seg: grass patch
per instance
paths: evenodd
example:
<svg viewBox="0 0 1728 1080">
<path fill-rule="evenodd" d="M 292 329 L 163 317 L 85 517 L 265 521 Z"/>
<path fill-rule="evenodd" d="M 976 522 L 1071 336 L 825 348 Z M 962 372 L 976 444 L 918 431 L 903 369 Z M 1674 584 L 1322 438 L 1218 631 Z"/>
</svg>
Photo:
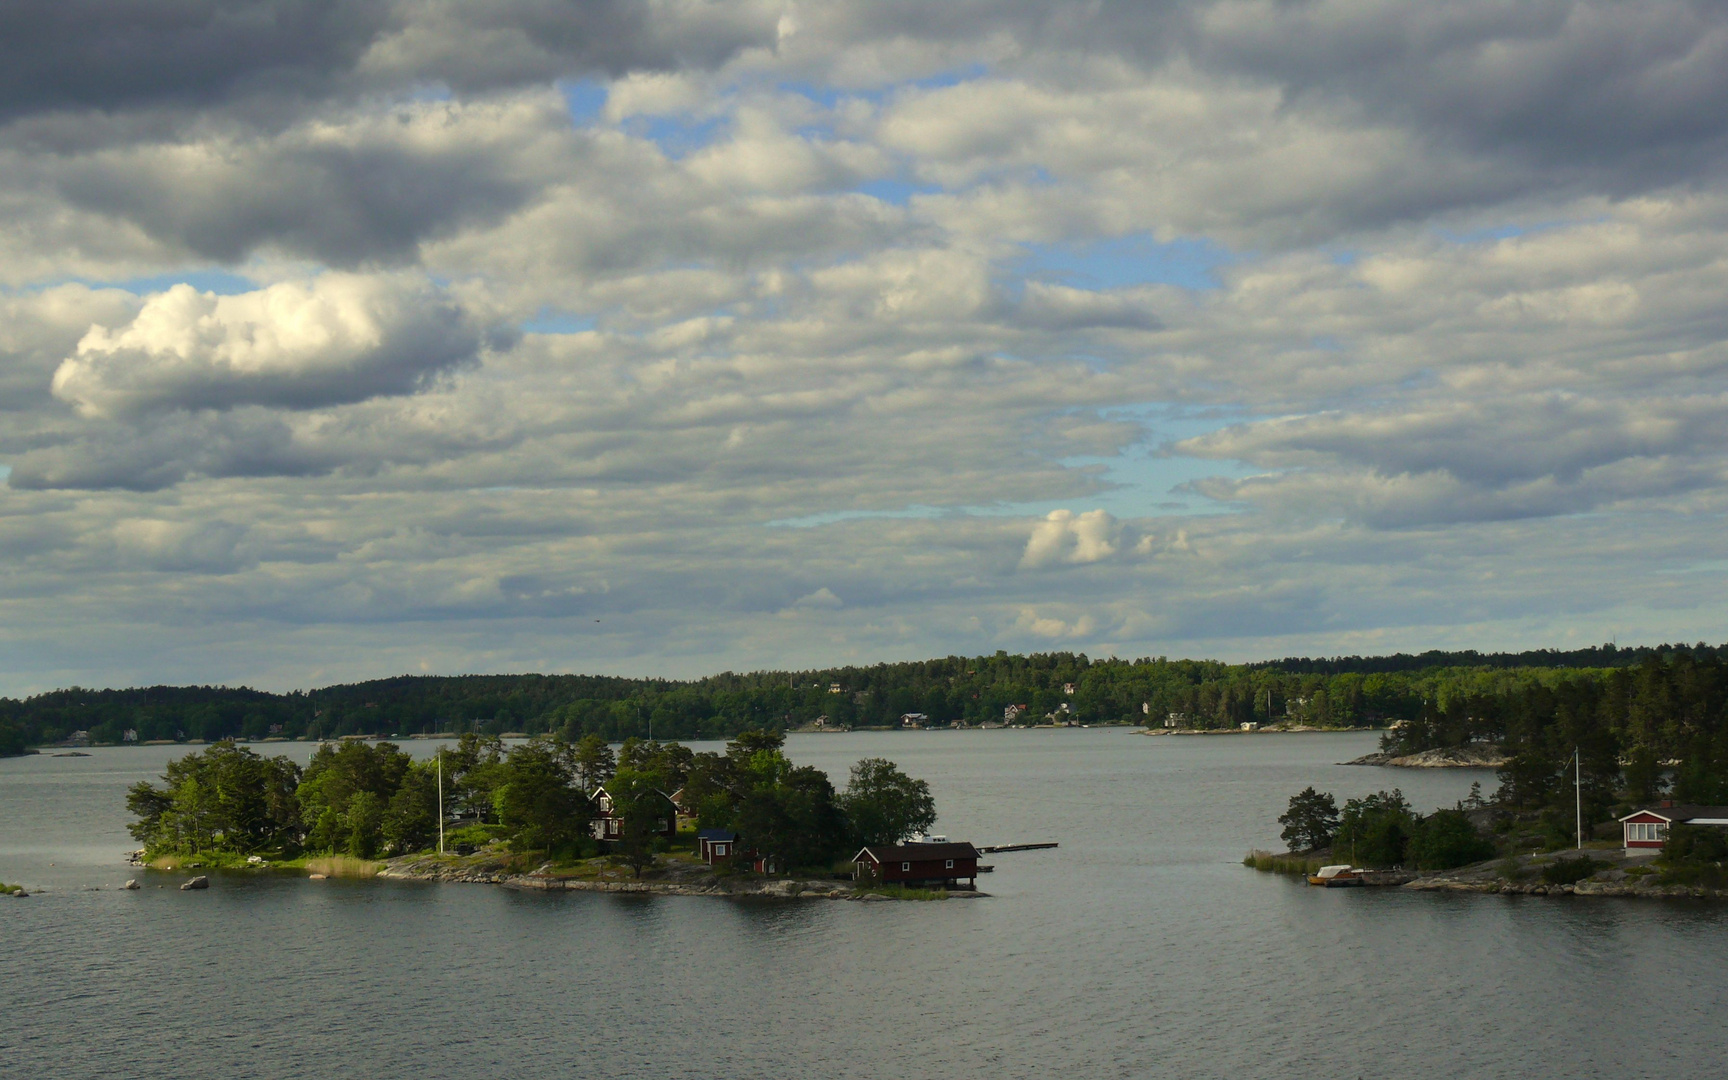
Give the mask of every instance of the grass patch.
<svg viewBox="0 0 1728 1080">
<path fill-rule="evenodd" d="M 941 889 L 925 889 L 889 884 L 858 890 L 862 893 L 866 892 L 884 896 L 891 899 L 929 901 L 948 899 L 948 891 Z"/>
<path fill-rule="evenodd" d="M 1661 872 L 1659 883 L 1665 885 L 1693 886 L 1719 889 L 1728 888 L 1728 869 L 1719 863 L 1702 864 L 1694 863 L 1681 863 L 1666 865 Z"/>
<path fill-rule="evenodd" d="M 0 883 L 0 895 L 13 895 L 23 891 L 22 886 L 16 885 L 9 885 L 4 883 Z"/>
<path fill-rule="evenodd" d="M 305 861 L 305 867 L 311 873 L 321 873 L 328 877 L 363 878 L 371 878 L 387 867 L 383 862 L 356 858 L 344 855 L 332 855 L 310 858 Z"/>
<path fill-rule="evenodd" d="M 1243 865 L 1258 871 L 1306 876 L 1316 873 L 1325 863 L 1320 858 L 1287 853 L 1277 854 L 1256 849 L 1250 851 L 1243 861 Z"/>
<path fill-rule="evenodd" d="M 1516 857 L 1509 857 L 1498 863 L 1495 869 L 1499 876 L 1513 882 L 1526 882 L 1533 879 L 1536 875 L 1535 869 L 1529 865 L 1521 863 Z"/>
</svg>

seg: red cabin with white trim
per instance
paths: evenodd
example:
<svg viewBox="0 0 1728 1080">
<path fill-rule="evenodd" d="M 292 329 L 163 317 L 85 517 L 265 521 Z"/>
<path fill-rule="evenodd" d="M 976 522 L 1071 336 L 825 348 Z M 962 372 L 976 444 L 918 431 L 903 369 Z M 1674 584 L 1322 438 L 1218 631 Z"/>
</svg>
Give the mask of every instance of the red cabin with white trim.
<svg viewBox="0 0 1728 1080">
<path fill-rule="evenodd" d="M 1670 827 L 1675 824 L 1682 824 L 1728 828 L 1728 807 L 1720 806 L 1677 805 L 1669 801 L 1665 801 L 1655 807 L 1640 809 L 1620 819 L 1623 829 L 1623 848 L 1628 851 L 1661 849 L 1666 842 Z"/>
</svg>

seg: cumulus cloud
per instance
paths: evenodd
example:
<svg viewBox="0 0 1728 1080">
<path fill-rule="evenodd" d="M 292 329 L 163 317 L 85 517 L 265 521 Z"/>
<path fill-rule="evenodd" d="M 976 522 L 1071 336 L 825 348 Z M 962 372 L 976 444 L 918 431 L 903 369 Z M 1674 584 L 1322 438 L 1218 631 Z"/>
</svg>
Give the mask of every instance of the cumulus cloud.
<svg viewBox="0 0 1728 1080">
<path fill-rule="evenodd" d="M 1097 509 L 1076 515 L 1071 510 L 1062 509 L 1051 512 L 1034 527 L 1020 561 L 1021 568 L 1028 569 L 1046 566 L 1059 561 L 1071 563 L 1092 563 L 1113 555 L 1117 550 L 1116 538 L 1120 531 L 1119 523 L 1106 511 Z"/>
<path fill-rule="evenodd" d="M 250 293 L 222 297 L 181 284 L 146 299 L 135 318 L 119 328 L 93 326 L 53 374 L 52 393 L 88 417 L 121 418 L 182 409 L 227 409 L 242 405 L 265 405 L 304 409 L 412 391 L 439 374 L 475 359 L 483 341 L 460 307 L 419 281 L 330 273 L 306 282 L 284 282 Z"/>
</svg>

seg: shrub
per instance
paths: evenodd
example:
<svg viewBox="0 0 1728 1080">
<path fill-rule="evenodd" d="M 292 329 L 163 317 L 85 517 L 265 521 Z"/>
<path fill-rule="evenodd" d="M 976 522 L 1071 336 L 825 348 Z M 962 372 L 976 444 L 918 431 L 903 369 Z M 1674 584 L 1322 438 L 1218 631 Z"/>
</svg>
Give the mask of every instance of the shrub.
<svg viewBox="0 0 1728 1080">
<path fill-rule="evenodd" d="M 1605 869 L 1609 864 L 1592 859 L 1587 856 L 1580 856 L 1575 858 L 1559 859 L 1543 868 L 1541 874 L 1545 883 L 1558 885 L 1571 884 L 1589 877 L 1601 869 Z"/>
<path fill-rule="evenodd" d="M 1728 860 L 1728 829 L 1714 827 L 1677 824 L 1670 828 L 1661 857 L 1663 862 L 1671 865 L 1688 864 L 1713 864 Z"/>
</svg>

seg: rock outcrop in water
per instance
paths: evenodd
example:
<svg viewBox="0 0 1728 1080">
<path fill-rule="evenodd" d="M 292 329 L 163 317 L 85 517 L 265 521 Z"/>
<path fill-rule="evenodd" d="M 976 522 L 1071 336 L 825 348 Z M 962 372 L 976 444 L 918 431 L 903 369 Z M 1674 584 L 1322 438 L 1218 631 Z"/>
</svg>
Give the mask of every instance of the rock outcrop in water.
<svg viewBox="0 0 1728 1080">
<path fill-rule="evenodd" d="M 1405 755 L 1384 752 L 1371 754 L 1340 764 L 1384 766 L 1408 768 L 1501 768 L 1511 759 L 1497 746 L 1492 744 L 1476 743 L 1460 747 L 1438 748 Z"/>
<path fill-rule="evenodd" d="M 198 890 L 209 889 L 209 878 L 203 874 L 192 878 L 179 886 L 181 891 Z"/>
</svg>

